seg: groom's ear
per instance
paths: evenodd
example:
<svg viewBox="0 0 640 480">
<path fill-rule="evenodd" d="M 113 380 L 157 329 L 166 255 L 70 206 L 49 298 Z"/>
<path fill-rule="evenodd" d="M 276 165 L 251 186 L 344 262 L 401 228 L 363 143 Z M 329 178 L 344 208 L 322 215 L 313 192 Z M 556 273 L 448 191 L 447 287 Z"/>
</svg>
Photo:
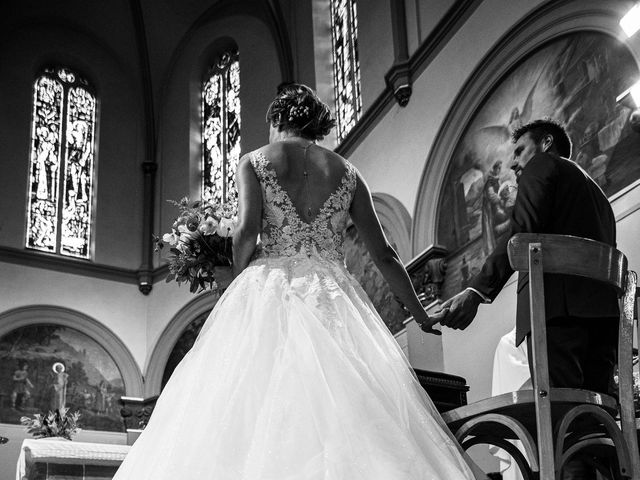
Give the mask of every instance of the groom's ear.
<svg viewBox="0 0 640 480">
<path fill-rule="evenodd" d="M 555 148 L 553 135 L 549 134 L 545 134 L 541 140 L 541 147 L 543 152 L 547 152 Z"/>
</svg>

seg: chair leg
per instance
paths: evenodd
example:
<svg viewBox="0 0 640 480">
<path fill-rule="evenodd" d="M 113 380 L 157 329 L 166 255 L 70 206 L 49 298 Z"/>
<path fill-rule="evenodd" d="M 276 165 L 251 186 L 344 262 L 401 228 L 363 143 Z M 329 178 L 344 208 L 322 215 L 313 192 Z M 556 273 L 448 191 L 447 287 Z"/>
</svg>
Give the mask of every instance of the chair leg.
<svg viewBox="0 0 640 480">
<path fill-rule="evenodd" d="M 580 440 L 570 447 L 563 453 L 558 465 L 557 474 L 558 478 L 559 478 L 563 468 L 568 460 L 580 454 L 581 450 L 588 448 L 599 447 L 609 447 L 613 450 L 614 454 L 612 457 L 619 462 L 620 460 L 616 446 L 609 438 L 590 438 L 585 440 Z M 618 463 L 615 474 L 614 472 L 615 478 L 628 479 L 632 479 L 633 477 L 631 470 L 624 471 L 622 466 Z M 599 462 L 595 462 L 589 457 L 585 455 L 583 456 L 602 473 L 602 469 L 605 468 L 603 464 Z M 609 469 L 614 473 L 613 472 L 613 468 Z"/>
<path fill-rule="evenodd" d="M 478 444 L 484 444 L 493 445 L 506 451 L 515 461 L 522 475 L 524 480 L 536 480 L 537 476 L 532 471 L 528 464 L 527 460 L 520 450 L 513 444 L 507 440 L 486 435 L 478 435 L 480 436 L 475 436 L 461 443 L 462 448 L 466 451 L 469 448 Z"/>
<path fill-rule="evenodd" d="M 464 439 L 471 434 L 481 425 L 489 423 L 498 424 L 509 429 L 522 443 L 527 458 L 530 464 L 530 470 L 535 473 L 539 472 L 538 453 L 538 449 L 536 444 L 531 435 L 522 423 L 509 416 L 495 413 L 489 413 L 472 418 L 463 424 L 457 431 L 455 435 L 457 440 L 462 444 Z M 500 437 L 491 437 L 501 441 L 505 440 Z"/>
<path fill-rule="evenodd" d="M 565 455 L 570 451 L 574 453 L 583 448 L 597 444 L 602 444 L 602 438 L 585 440 L 579 441 L 564 452 L 564 445 L 566 436 L 570 426 L 579 416 L 588 415 L 598 418 L 606 430 L 616 452 L 621 476 L 631 478 L 632 474 L 632 467 L 626 442 L 620 430 L 612 417 L 601 408 L 594 405 L 579 405 L 566 412 L 558 426 L 556 438 L 555 464 L 557 474 L 561 471 L 561 467 L 569 456 Z M 590 441 L 597 440 L 596 444 Z"/>
</svg>

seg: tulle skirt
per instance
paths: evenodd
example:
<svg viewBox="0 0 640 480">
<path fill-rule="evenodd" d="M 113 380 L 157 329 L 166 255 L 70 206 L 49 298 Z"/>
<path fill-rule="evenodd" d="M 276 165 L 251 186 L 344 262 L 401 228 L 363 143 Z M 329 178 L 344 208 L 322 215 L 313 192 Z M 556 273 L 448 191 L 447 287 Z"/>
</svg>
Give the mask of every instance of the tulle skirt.
<svg viewBox="0 0 640 480">
<path fill-rule="evenodd" d="M 282 257 L 256 259 L 230 286 L 214 308 L 190 352 L 184 358 L 161 393 L 150 421 L 115 476 L 115 480 L 178 480 L 385 480 L 472 479 L 472 474 L 433 405 L 417 381 L 403 353 L 356 280 L 340 264 L 317 257 Z"/>
</svg>

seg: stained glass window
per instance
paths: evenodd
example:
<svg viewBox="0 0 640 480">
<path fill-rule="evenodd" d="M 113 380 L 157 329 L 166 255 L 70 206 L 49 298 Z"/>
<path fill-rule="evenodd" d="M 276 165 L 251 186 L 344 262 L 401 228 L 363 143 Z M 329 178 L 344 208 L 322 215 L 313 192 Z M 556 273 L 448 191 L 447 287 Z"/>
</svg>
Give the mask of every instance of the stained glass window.
<svg viewBox="0 0 640 480">
<path fill-rule="evenodd" d="M 240 92 L 239 63 L 239 56 L 237 51 L 231 51 L 223 54 L 209 72 L 203 84 L 202 107 L 202 140 L 203 144 L 202 175 L 202 195 L 204 201 L 221 202 L 235 199 L 237 195 L 235 176 L 240 155 Z"/>
<path fill-rule="evenodd" d="M 28 201 L 26 247 L 47 252 L 82 258 L 90 258 L 93 195 L 94 189 L 94 140 L 96 109 L 96 100 L 87 82 L 66 68 L 49 68 L 34 82 L 33 116 L 29 181 L 30 192 Z"/>
<path fill-rule="evenodd" d="M 339 141 L 343 139 L 355 124 L 360 117 L 362 112 L 360 76 L 357 35 L 357 12 L 355 0 L 330 0 L 330 4 L 334 74 L 334 83 L 336 103 L 337 132 Z"/>
</svg>

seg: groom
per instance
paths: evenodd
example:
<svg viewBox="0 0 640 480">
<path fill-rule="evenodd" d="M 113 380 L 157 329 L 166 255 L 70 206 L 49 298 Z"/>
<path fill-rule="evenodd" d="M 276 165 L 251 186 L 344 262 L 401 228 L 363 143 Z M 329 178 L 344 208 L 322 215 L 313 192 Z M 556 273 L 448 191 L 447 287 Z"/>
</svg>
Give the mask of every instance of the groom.
<svg viewBox="0 0 640 480">
<path fill-rule="evenodd" d="M 536 120 L 517 129 L 513 134 L 515 145 L 511 167 L 517 178 L 518 192 L 511 218 L 510 234 L 504 236 L 486 260 L 479 274 L 470 281 L 469 287 L 443 304 L 440 312 L 432 316 L 433 320 L 454 329 L 464 329 L 473 321 L 480 303 L 491 303 L 513 273 L 507 255 L 507 242 L 512 235 L 522 232 L 560 234 L 584 237 L 616 246 L 616 223 L 610 204 L 602 191 L 586 172 L 571 160 L 571 142 L 565 129 L 553 120 Z M 592 280 L 571 276 L 546 274 L 544 288 L 546 312 L 550 383 L 552 387 L 582 388 L 608 393 L 617 353 L 618 303 L 615 292 Z M 528 352 L 532 351 L 530 333 L 528 275 L 520 272 L 517 287 L 516 346 L 527 338 Z M 529 352 L 530 372 L 534 366 Z M 596 478 L 579 475 L 571 478 Z"/>
</svg>

